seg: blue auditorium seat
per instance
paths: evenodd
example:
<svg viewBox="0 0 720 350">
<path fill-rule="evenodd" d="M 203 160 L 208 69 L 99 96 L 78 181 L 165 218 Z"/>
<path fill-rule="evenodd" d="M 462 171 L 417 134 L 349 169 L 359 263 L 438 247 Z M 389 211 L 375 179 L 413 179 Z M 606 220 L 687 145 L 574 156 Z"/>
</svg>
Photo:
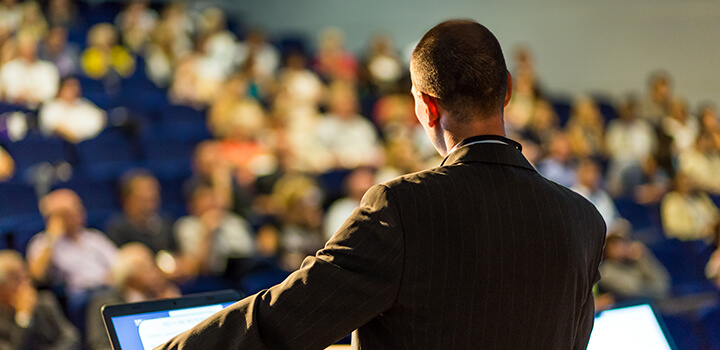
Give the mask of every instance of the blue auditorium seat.
<svg viewBox="0 0 720 350">
<path fill-rule="evenodd" d="M 147 140 L 143 142 L 143 148 L 147 166 L 157 177 L 188 177 L 191 173 L 191 159 L 196 144 L 195 142 L 169 139 L 155 139 L 151 140 Z"/>
<path fill-rule="evenodd" d="M 648 247 L 669 272 L 672 280 L 672 290 L 675 295 L 686 295 L 695 293 L 706 292 L 714 290 L 713 286 L 705 277 L 704 272 L 706 260 L 704 260 L 701 248 L 703 242 L 693 241 L 682 241 L 675 239 L 667 239 L 656 243 Z"/>
<path fill-rule="evenodd" d="M 16 248 L 23 253 L 25 246 L 32 235 L 43 229 L 43 221 L 38 209 L 38 200 L 35 191 L 31 186 L 20 183 L 0 183 L 0 234 L 3 245 L 12 245 L 5 248 Z"/>
<path fill-rule="evenodd" d="M 186 178 L 187 177 L 169 177 L 157 176 L 161 187 L 161 211 L 170 215 L 174 218 L 178 218 L 187 215 L 187 208 L 183 188 Z"/>
<path fill-rule="evenodd" d="M 700 321 L 703 327 L 709 343 L 709 348 L 713 350 L 720 350 L 720 304 L 708 309 L 701 312 L 700 317 Z"/>
<path fill-rule="evenodd" d="M 185 121 L 190 122 L 205 122 L 206 110 L 197 110 L 191 107 L 176 105 L 166 107 L 166 108 L 161 111 L 161 120 L 164 122 Z"/>
<path fill-rule="evenodd" d="M 662 318 L 671 337 L 678 349 L 701 349 L 705 335 L 701 328 L 690 316 L 682 315 L 662 315 Z"/>
<path fill-rule="evenodd" d="M 56 163 L 63 161 L 67 161 L 67 156 L 65 152 L 65 142 L 59 138 L 45 138 L 38 135 L 28 135 L 25 139 L 8 143 L 7 151 L 11 154 L 16 164 L 17 173 L 19 174 L 24 170 L 32 166 L 42 162 Z"/>
<path fill-rule="evenodd" d="M 77 145 L 80 169 L 86 176 L 95 180 L 108 180 L 117 179 L 123 172 L 132 168 L 142 166 L 142 163 L 137 159 L 133 146 L 128 139 L 118 134 L 109 134 L 102 137 L 98 137 L 94 139 L 83 141 Z"/>
<path fill-rule="evenodd" d="M 553 98 L 548 98 L 549 103 L 550 102 L 558 117 L 559 125 L 562 127 L 564 127 L 570 117 L 571 111 L 571 100 L 566 98 L 558 97 Z"/>
</svg>

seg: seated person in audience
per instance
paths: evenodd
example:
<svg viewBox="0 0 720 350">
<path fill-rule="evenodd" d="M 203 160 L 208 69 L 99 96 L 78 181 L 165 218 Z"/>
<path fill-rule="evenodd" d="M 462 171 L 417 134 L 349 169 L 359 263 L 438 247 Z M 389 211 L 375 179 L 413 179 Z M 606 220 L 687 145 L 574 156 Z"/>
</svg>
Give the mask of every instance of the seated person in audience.
<svg viewBox="0 0 720 350">
<path fill-rule="evenodd" d="M 114 26 L 108 23 L 100 23 L 91 27 L 87 35 L 87 48 L 82 52 L 81 59 L 81 67 L 83 72 L 89 77 L 95 79 L 101 79 L 107 76 L 119 77 L 128 77 L 134 72 L 135 66 L 135 61 L 127 49 L 118 44 L 118 35 Z"/>
<path fill-rule="evenodd" d="M 67 306 L 69 319 L 81 329 L 84 320 L 86 303 L 95 292 L 109 285 L 110 281 L 110 270 L 115 258 L 117 247 L 101 231 L 85 228 L 86 212 L 80 199 L 76 193 L 68 189 L 58 189 L 41 198 L 39 208 L 46 222 L 46 229 L 32 238 L 28 246 L 27 257 L 31 274 L 36 281 L 54 286 L 63 286 L 67 295 Z"/>
<path fill-rule="evenodd" d="M 61 137 L 71 143 L 78 143 L 82 141 L 94 138 L 103 130 L 107 122 L 107 118 L 105 112 L 89 101 L 81 97 L 81 88 L 78 80 L 71 77 L 63 80 L 60 86 L 57 98 L 44 104 L 40 110 L 38 124 L 45 135 L 56 135 Z"/>
<path fill-rule="evenodd" d="M 648 95 L 641 103 L 639 113 L 642 118 L 648 120 L 654 125 L 659 126 L 662 119 L 670 113 L 671 103 L 673 98 L 672 91 L 672 85 L 671 78 L 667 72 L 661 71 L 657 71 L 652 73 L 648 81 Z"/>
<path fill-rule="evenodd" d="M 698 118 L 700 123 L 700 127 L 701 133 L 706 133 L 711 134 L 714 145 L 717 149 L 720 149 L 720 117 L 718 114 L 717 108 L 714 103 L 709 102 L 705 102 L 700 106 L 698 114 Z"/>
<path fill-rule="evenodd" d="M 313 179 L 303 175 L 289 174 L 278 180 L 273 189 L 272 198 L 280 221 L 279 234 L 280 255 L 282 267 L 288 271 L 293 271 L 300 266 L 304 258 L 315 253 L 324 243 L 321 227 L 323 220 L 323 215 L 321 206 L 322 194 L 320 189 Z"/>
<path fill-rule="evenodd" d="M 316 136 L 323 145 L 327 154 L 335 168 L 350 169 L 360 166 L 378 166 L 382 152 L 376 129 L 368 119 L 358 114 L 358 97 L 354 85 L 346 82 L 336 82 L 330 87 L 329 112 L 320 119 L 316 126 Z"/>
<path fill-rule="evenodd" d="M 319 45 L 313 64 L 313 70 L 319 74 L 325 81 L 332 81 L 339 80 L 353 82 L 357 80 L 358 64 L 356 59 L 352 53 L 345 49 L 344 34 L 339 28 L 327 28 L 320 34 Z"/>
<path fill-rule="evenodd" d="M 329 240 L 332 236 L 342 225 L 350 215 L 359 205 L 362 198 L 367 190 L 376 183 L 374 170 L 370 168 L 357 168 L 347 175 L 344 181 L 344 191 L 345 197 L 335 200 L 328 208 L 324 220 L 324 236 L 325 240 Z"/>
<path fill-rule="evenodd" d="M 54 97 L 58 91 L 59 77 L 58 69 L 50 62 L 38 59 L 37 54 L 37 42 L 35 38 L 28 34 L 19 34 L 17 41 L 19 56 L 3 65 L 0 71 L 0 91 L 4 92 L 5 100 L 10 103 L 24 104 L 30 107 L 36 107 L 41 103 Z"/>
<path fill-rule="evenodd" d="M 111 346 L 105 328 L 100 310 L 103 305 L 129 303 L 168 298 L 175 298 L 180 296 L 179 289 L 171 282 L 167 280 L 155 263 L 153 253 L 141 243 L 127 243 L 120 248 L 112 268 L 113 282 L 113 288 L 95 295 L 88 305 L 86 334 L 87 340 L 86 348 L 90 350 L 110 350 Z"/>
<path fill-rule="evenodd" d="M 573 152 L 578 158 L 587 157 L 598 156 L 604 153 L 604 120 L 596 103 L 592 98 L 585 96 L 576 100 L 572 108 L 571 114 L 566 127 L 568 138 Z"/>
<path fill-rule="evenodd" d="M 79 65 L 79 49 L 72 44 L 68 44 L 68 31 L 65 27 L 56 26 L 51 28 L 39 49 L 39 57 L 44 60 L 51 62 L 57 67 L 60 77 L 67 77 L 77 73 Z"/>
<path fill-rule="evenodd" d="M 669 114 L 662 119 L 661 126 L 662 132 L 671 138 L 670 150 L 673 157 L 677 157 L 681 153 L 686 150 L 690 149 L 694 146 L 700 131 L 700 126 L 697 118 L 689 113 L 686 100 L 680 98 L 676 98 L 671 101 Z"/>
<path fill-rule="evenodd" d="M 713 136 L 709 133 L 701 133 L 697 139 L 694 147 L 687 149 L 681 153 L 678 158 L 678 171 L 683 172 L 698 189 L 715 195 L 720 194 L 720 149 L 716 148 Z"/>
<path fill-rule="evenodd" d="M 670 187 L 670 179 L 666 171 L 662 168 L 658 166 L 658 163 L 654 156 L 650 156 L 641 163 L 639 178 L 637 180 L 631 179 L 626 179 L 623 181 L 627 189 L 636 203 L 646 205 L 659 204 L 664 196 L 668 191 Z"/>
<path fill-rule="evenodd" d="M 155 26 L 157 19 L 157 13 L 153 10 L 149 8 L 149 1 L 141 0 L 134 0 L 129 2 L 126 8 L 115 17 L 115 25 L 119 30 L 121 34 L 123 44 L 135 53 L 142 52 L 148 36 Z"/>
<path fill-rule="evenodd" d="M 619 224 L 620 217 L 614 202 L 608 193 L 602 189 L 602 173 L 599 164 L 589 158 L 585 158 L 579 162 L 577 173 L 577 182 L 571 189 L 580 194 L 594 204 L 604 219 L 609 232 L 614 230 L 615 225 Z"/>
<path fill-rule="evenodd" d="M 210 187 L 198 186 L 190 197 L 188 205 L 189 216 L 179 218 L 175 224 L 175 234 L 180 250 L 180 254 L 188 263 L 194 272 L 199 275 L 222 276 L 227 272 L 229 259 L 244 259 L 253 257 L 255 252 L 255 244 L 252 230 L 248 222 L 236 214 L 229 212 L 222 203 L 216 191 Z"/>
<path fill-rule="evenodd" d="M 667 237 L 688 240 L 707 239 L 711 238 L 718 229 L 718 223 L 720 220 L 720 213 L 717 207 L 707 193 L 697 189 L 688 176 L 681 172 L 676 174 L 674 182 L 675 189 L 663 197 L 661 205 L 661 216 L 664 233 Z"/>
<path fill-rule="evenodd" d="M 183 191 L 186 198 L 190 198 L 197 188 L 202 186 L 212 188 L 216 193 L 224 208 L 228 208 L 233 212 L 243 217 L 248 218 L 252 215 L 252 200 L 249 189 L 242 187 L 234 176 L 231 165 L 221 157 L 219 144 L 211 139 L 198 144 L 194 150 L 192 162 L 192 173 L 191 177 L 187 179 L 183 185 Z"/>
<path fill-rule="evenodd" d="M 627 240 L 623 235 L 611 234 L 606 238 L 604 259 L 599 268 L 602 277 L 598 283 L 599 289 L 613 296 L 615 300 L 620 300 L 634 298 L 648 298 L 657 299 L 667 297 L 670 289 L 670 278 L 668 272 L 646 247 L 640 242 Z"/>
<path fill-rule="evenodd" d="M 636 178 L 640 176 L 642 162 L 653 155 L 657 148 L 657 138 L 654 128 L 650 122 L 637 116 L 637 109 L 636 102 L 631 98 L 627 98 L 621 105 L 618 110 L 620 117 L 609 122 L 605 138 L 606 149 L 609 157 L 608 174 L 608 190 L 615 197 L 628 193 L 633 184 L 626 184 L 625 179 Z"/>
<path fill-rule="evenodd" d="M 379 94 L 384 94 L 396 90 L 399 82 L 405 72 L 405 68 L 394 46 L 393 41 L 391 36 L 387 34 L 378 34 L 371 37 L 368 47 L 368 51 L 364 60 L 363 66 L 364 70 L 368 76 L 369 83 L 377 90 Z"/>
<path fill-rule="evenodd" d="M 63 350 L 80 349 L 80 338 L 77 330 L 66 318 L 55 296 L 50 291 L 37 291 L 33 285 L 26 265 L 19 253 L 11 250 L 1 250 L 0 255 L 0 348 L 9 350 L 32 349 Z"/>
<path fill-rule="evenodd" d="M 12 33 L 16 31 L 20 24 L 22 16 L 22 5 L 16 0 L 3 0 L 0 4 L 0 31 L 7 31 L 8 33 Z"/>
<path fill-rule="evenodd" d="M 167 87 L 180 58 L 190 53 L 193 43 L 189 36 L 190 32 L 193 28 L 192 24 L 186 23 L 187 17 L 184 11 L 184 3 L 173 2 L 164 7 L 161 13 L 161 18 L 149 35 L 148 41 L 145 51 L 146 71 L 148 78 L 154 82 L 158 87 Z"/>
<path fill-rule="evenodd" d="M 30 0 L 22 3 L 22 15 L 19 27 L 19 32 L 32 35 L 37 41 L 41 40 L 46 34 L 48 29 L 48 25 L 44 15 L 43 10 L 39 2 Z"/>
<path fill-rule="evenodd" d="M 278 50 L 275 47 L 268 43 L 263 32 L 257 29 L 248 31 L 244 41 L 237 44 L 237 54 L 235 58 L 240 71 L 244 72 L 255 84 L 259 91 L 266 91 L 268 86 L 274 82 L 276 73 L 279 65 L 280 57 Z"/>
<path fill-rule="evenodd" d="M 565 133 L 559 132 L 553 135 L 549 145 L 548 156 L 538 163 L 538 171 L 547 178 L 557 183 L 569 188 L 575 184 L 577 175 L 575 159 L 572 154 L 568 138 Z"/>
<path fill-rule="evenodd" d="M 172 252 L 176 251 L 176 245 L 172 232 L 172 220 L 160 214 L 159 210 L 161 202 L 160 193 L 160 186 L 158 181 L 150 172 L 140 169 L 135 169 L 125 173 L 120 180 L 119 186 L 122 211 L 111 218 L 106 228 L 107 235 L 118 247 L 131 242 L 141 242 L 155 253 L 162 251 Z"/>
<path fill-rule="evenodd" d="M 1 147 L 0 148 L 0 182 L 8 180 L 12 178 L 14 174 L 15 168 L 15 164 L 10 154 Z"/>
<path fill-rule="evenodd" d="M 325 91 L 325 86 L 318 76 L 312 71 L 307 68 L 306 58 L 301 52 L 293 51 L 288 54 L 285 66 L 279 71 L 277 90 L 274 103 L 275 109 L 290 109 L 303 108 L 315 110 L 324 97 Z"/>
</svg>

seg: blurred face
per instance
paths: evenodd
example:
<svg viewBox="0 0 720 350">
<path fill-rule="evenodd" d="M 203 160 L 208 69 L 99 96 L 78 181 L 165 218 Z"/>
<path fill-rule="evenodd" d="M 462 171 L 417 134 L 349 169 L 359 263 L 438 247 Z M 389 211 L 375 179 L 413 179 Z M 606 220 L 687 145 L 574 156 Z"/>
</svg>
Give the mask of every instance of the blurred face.
<svg viewBox="0 0 720 350">
<path fill-rule="evenodd" d="M 133 180 L 131 184 L 131 192 L 126 200 L 126 207 L 129 207 L 128 214 L 134 214 L 147 215 L 156 213 L 159 207 L 160 201 L 160 194 L 159 185 L 156 179 L 149 177 L 140 177 Z"/>
<path fill-rule="evenodd" d="M 12 302 L 17 294 L 19 287 L 26 283 L 30 283 L 30 279 L 29 274 L 21 261 L 14 259 L 7 259 L 3 264 L 2 268 L 5 270 L 5 281 L 0 284 L 0 300 L 6 303 L 12 303 Z"/>
<path fill-rule="evenodd" d="M 73 192 L 66 190 L 59 190 L 49 194 L 44 200 L 43 213 L 46 219 L 52 216 L 59 216 L 64 224 L 65 232 L 70 234 L 79 232 L 84 227 L 86 216 L 85 210 L 79 197 Z"/>
<path fill-rule="evenodd" d="M 60 27 L 55 27 L 49 32 L 46 41 L 46 47 L 54 52 L 58 52 L 62 50 L 66 43 L 67 39 L 67 34 L 66 30 Z"/>
<path fill-rule="evenodd" d="M 600 172 L 598 167 L 596 164 L 588 162 L 583 164 L 578 170 L 578 182 L 584 186 L 592 189 L 596 189 L 599 187 L 600 177 Z"/>
<path fill-rule="evenodd" d="M 37 54 L 36 56 L 37 50 L 36 44 L 34 41 L 27 39 L 29 40 L 21 40 L 19 43 L 19 53 L 22 58 L 26 60 L 31 62 L 36 60 Z"/>
<path fill-rule="evenodd" d="M 69 79 L 63 83 L 58 94 L 59 98 L 67 102 L 73 102 L 80 97 L 80 85 L 77 79 Z"/>
<path fill-rule="evenodd" d="M 208 177 L 213 173 L 220 160 L 219 155 L 219 149 L 213 144 L 201 144 L 198 149 L 196 154 L 194 163 L 195 169 L 201 176 Z"/>
<path fill-rule="evenodd" d="M 202 189 L 195 193 L 192 199 L 191 207 L 189 208 L 191 213 L 196 216 L 200 216 L 205 213 L 211 210 L 217 210 L 222 208 L 221 204 L 215 193 L 210 189 Z"/>
</svg>

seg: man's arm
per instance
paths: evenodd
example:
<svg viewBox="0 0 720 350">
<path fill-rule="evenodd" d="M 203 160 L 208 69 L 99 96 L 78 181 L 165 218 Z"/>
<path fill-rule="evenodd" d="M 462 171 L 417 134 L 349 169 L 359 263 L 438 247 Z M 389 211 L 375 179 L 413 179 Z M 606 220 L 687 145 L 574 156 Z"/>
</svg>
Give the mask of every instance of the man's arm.
<svg viewBox="0 0 720 350">
<path fill-rule="evenodd" d="M 367 192 L 361 204 L 322 250 L 313 257 L 306 258 L 301 268 L 292 274 L 282 283 L 243 300 L 214 315 L 196 327 L 176 337 L 157 349 L 266 349 L 323 349 L 372 319 L 392 306 L 397 294 L 403 267 L 403 234 L 398 210 L 386 187 L 378 184 Z"/>
</svg>

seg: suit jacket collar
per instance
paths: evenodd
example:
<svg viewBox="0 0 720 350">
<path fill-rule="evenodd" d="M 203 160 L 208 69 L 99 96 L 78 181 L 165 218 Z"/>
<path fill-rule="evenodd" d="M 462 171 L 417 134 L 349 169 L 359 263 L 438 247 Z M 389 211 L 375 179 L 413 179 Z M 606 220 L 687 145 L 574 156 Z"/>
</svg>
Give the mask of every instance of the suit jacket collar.
<svg viewBox="0 0 720 350">
<path fill-rule="evenodd" d="M 496 135 L 480 135 L 468 138 L 459 143 L 455 148 L 444 160 L 441 166 L 452 165 L 462 163 L 477 162 L 494 163 L 522 167 L 535 171 L 533 167 L 521 153 L 522 147 L 518 142 L 502 136 Z M 485 141 L 498 141 L 503 143 L 491 142 L 482 142 Z"/>
</svg>

